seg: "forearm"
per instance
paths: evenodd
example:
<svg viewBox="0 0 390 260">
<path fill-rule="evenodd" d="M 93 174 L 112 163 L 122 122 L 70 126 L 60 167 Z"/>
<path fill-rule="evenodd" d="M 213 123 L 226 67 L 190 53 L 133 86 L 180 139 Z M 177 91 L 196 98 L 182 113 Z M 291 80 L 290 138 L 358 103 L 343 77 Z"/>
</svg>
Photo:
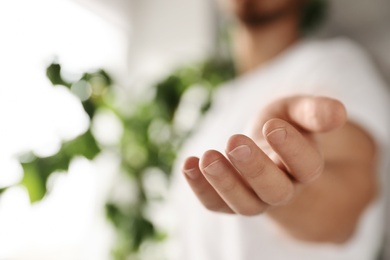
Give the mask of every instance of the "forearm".
<svg viewBox="0 0 390 260">
<path fill-rule="evenodd" d="M 289 234 L 298 239 L 309 241 L 339 243 L 345 242 L 354 232 L 358 221 L 362 213 L 369 203 L 375 198 L 377 191 L 376 163 L 377 165 L 376 146 L 372 139 L 363 129 L 349 121 L 339 130 L 317 136 L 317 140 L 324 154 L 325 166 L 323 174 L 315 182 L 299 186 L 300 190 L 288 205 L 271 209 L 268 214 L 286 230 Z"/>
<path fill-rule="evenodd" d="M 235 213 L 246 216 L 253 216 L 263 213 L 268 214 L 292 236 L 306 241 L 341 243 L 347 240 L 352 234 L 363 211 L 376 195 L 376 147 L 372 137 L 357 125 L 346 121 L 346 111 L 340 102 L 326 98 L 295 97 L 278 100 L 262 112 L 251 136 L 234 135 L 229 138 L 226 147 L 226 157 L 220 152 L 213 150 L 206 151 L 201 158 L 191 157 L 186 160 L 183 169 L 189 183 L 201 202 L 210 210 L 218 212 Z M 264 138 L 269 146 L 260 148 Z"/>
<path fill-rule="evenodd" d="M 369 203 L 374 199 L 377 191 L 374 169 L 368 164 L 354 164 L 327 166 L 321 177 L 309 185 L 301 187 L 295 198 L 288 205 L 271 209 L 267 214 L 270 216 L 292 236 L 298 239 L 307 241 L 316 242 L 344 243 L 353 233 L 360 216 Z"/>
</svg>

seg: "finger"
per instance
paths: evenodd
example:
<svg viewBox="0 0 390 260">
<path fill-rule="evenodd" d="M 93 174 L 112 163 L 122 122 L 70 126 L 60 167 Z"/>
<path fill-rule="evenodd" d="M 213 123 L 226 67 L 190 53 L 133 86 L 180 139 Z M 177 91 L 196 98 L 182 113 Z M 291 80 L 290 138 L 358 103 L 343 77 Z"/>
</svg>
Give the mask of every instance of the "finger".
<svg viewBox="0 0 390 260">
<path fill-rule="evenodd" d="M 316 146 L 314 142 L 310 141 L 310 138 L 304 137 L 300 132 L 287 122 L 279 119 L 271 119 L 264 125 L 263 134 L 269 144 L 278 155 L 280 159 L 288 170 L 289 173 L 298 181 L 304 183 L 309 182 L 317 178 L 322 173 L 324 165 L 324 160 L 320 151 Z"/>
<path fill-rule="evenodd" d="M 199 168 L 199 159 L 195 157 L 188 157 L 184 163 L 182 171 L 188 182 L 191 188 L 200 201 L 207 209 L 218 212 L 229 213 L 234 213 L 218 194 L 212 186 L 210 185 L 201 172 Z"/>
<path fill-rule="evenodd" d="M 310 97 L 298 97 L 294 99 L 287 103 L 286 112 L 290 118 L 300 126 L 305 129 L 314 132 L 326 132 L 340 127 L 346 122 L 347 116 L 346 110 L 342 103 L 334 99 L 329 98 L 325 97 Z"/>
<path fill-rule="evenodd" d="M 281 99 L 273 102 L 264 109 L 259 116 L 254 129 L 261 132 L 261 130 L 265 122 L 273 118 L 279 118 L 285 120 L 302 129 L 312 132 L 325 132 L 339 128 L 346 122 L 347 116 L 346 110 L 342 103 L 334 99 L 326 97 L 304 96 L 295 96 Z"/>
<path fill-rule="evenodd" d="M 250 216 L 256 215 L 262 213 L 268 206 L 260 200 L 258 196 L 247 186 L 231 164 L 222 154 L 216 151 L 207 151 L 201 159 L 200 168 L 202 172 L 208 181 L 233 211 L 241 215 Z"/>
<path fill-rule="evenodd" d="M 279 205 L 287 203 L 291 198 L 294 192 L 294 186 L 288 175 L 275 165 L 275 164 L 251 139 L 243 135 L 234 135 L 229 139 L 226 151 L 235 168 L 238 170 L 255 192 L 261 199 L 263 201 L 271 205 Z"/>
</svg>

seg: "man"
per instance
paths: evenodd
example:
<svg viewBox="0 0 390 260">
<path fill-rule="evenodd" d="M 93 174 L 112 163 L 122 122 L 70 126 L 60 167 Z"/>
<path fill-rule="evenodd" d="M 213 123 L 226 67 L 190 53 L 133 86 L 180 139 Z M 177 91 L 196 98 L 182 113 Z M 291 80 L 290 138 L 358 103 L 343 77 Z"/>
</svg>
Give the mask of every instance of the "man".
<svg viewBox="0 0 390 260">
<path fill-rule="evenodd" d="M 176 183 L 176 194 L 180 210 L 181 254 L 179 259 L 274 259 L 374 259 L 380 247 L 383 200 L 381 184 L 390 132 L 387 113 L 389 97 L 381 81 L 365 56 L 357 46 L 344 39 L 328 41 L 307 41 L 300 39 L 300 16 L 305 0 L 224 0 L 223 5 L 238 18 L 235 36 L 235 64 L 242 77 L 221 89 L 216 95 L 212 108 L 197 132 L 184 148 L 182 154 L 184 162 L 182 172 L 192 190 L 192 195 L 179 177 Z M 207 210 L 202 209 L 195 200 L 195 196 Z M 225 155 L 218 151 L 209 149 L 223 150 L 225 146 Z"/>
</svg>

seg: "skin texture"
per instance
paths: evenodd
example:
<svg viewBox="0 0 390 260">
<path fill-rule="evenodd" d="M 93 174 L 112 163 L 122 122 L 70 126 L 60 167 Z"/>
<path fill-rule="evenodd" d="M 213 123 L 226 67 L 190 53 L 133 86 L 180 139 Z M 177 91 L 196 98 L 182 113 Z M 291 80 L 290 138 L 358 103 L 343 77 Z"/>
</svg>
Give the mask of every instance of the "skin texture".
<svg viewBox="0 0 390 260">
<path fill-rule="evenodd" d="M 250 137 L 242 135 L 234 135 L 227 142 L 225 155 L 213 150 L 206 151 L 201 158 L 191 157 L 185 161 L 183 171 L 192 189 L 204 206 L 212 211 L 237 214 L 245 216 L 252 216 L 264 213 L 272 217 L 293 236 L 299 239 L 311 241 L 341 243 L 347 240 L 353 232 L 359 216 L 369 202 L 375 195 L 375 147 L 368 135 L 351 123 L 346 123 L 347 117 L 343 105 L 336 100 L 319 97 L 295 96 L 275 101 L 259 114 Z"/>
</svg>

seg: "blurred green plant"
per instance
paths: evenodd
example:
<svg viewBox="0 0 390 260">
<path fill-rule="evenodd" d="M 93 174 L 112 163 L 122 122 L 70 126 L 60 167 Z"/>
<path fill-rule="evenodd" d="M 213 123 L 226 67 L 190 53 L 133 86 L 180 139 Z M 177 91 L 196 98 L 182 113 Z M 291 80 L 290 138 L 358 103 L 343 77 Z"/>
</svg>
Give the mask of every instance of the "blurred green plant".
<svg viewBox="0 0 390 260">
<path fill-rule="evenodd" d="M 304 3 L 303 9 L 302 7 L 301 12 L 301 22 L 300 20 L 302 35 L 307 35 L 315 31 L 325 20 L 327 16 L 329 7 L 329 1 L 327 0 L 309 0 Z"/>
<path fill-rule="evenodd" d="M 31 152 L 21 156 L 20 161 L 24 170 L 24 176 L 20 184 L 27 188 L 32 203 L 41 200 L 47 193 L 47 181 L 52 174 L 59 171 L 67 171 L 72 160 L 79 156 L 92 160 L 107 149 L 117 151 L 121 162 L 120 173 L 127 181 L 128 189 L 132 189 L 135 193 L 135 199 L 124 203 L 109 199 L 106 205 L 106 213 L 116 230 L 117 238 L 115 246 L 112 250 L 114 259 L 118 260 L 131 259 L 143 259 L 139 254 L 141 246 L 151 241 L 158 243 L 166 237 L 146 214 L 147 208 L 156 198 L 149 196 L 144 183 L 144 178 L 151 169 L 157 169 L 164 174 L 165 178 L 169 181 L 176 154 L 183 142 L 191 133 L 194 129 L 179 128 L 175 119 L 184 97 L 191 89 L 200 88 L 207 96 L 196 109 L 200 119 L 201 115 L 207 111 L 211 104 L 211 98 L 214 90 L 222 83 L 234 78 L 235 74 L 232 62 L 219 52 L 228 48 L 228 39 L 217 41 L 216 52 L 216 58 L 188 66 L 181 67 L 165 78 L 152 86 L 144 86 L 153 96 L 142 100 L 132 100 L 128 102 L 121 102 L 124 93 L 117 89 L 111 76 L 105 71 L 101 69 L 95 71 L 83 73 L 81 77 L 76 80 L 68 80 L 62 76 L 61 65 L 54 62 L 47 67 L 46 74 L 53 86 L 64 86 L 79 98 L 82 105 L 90 120 L 90 124 L 86 132 L 72 140 L 63 142 L 58 152 L 50 157 L 39 157 Z M 108 147 L 100 144 L 91 127 L 96 115 L 99 110 L 107 110 L 112 112 L 120 121 L 124 129 L 119 143 L 114 147 Z M 302 30 L 304 34 L 316 28 L 326 15 L 327 5 L 326 0 L 310 0 L 302 11 Z M 221 26 L 220 30 L 225 31 L 227 26 Z M 4 191 L 8 188 L 0 188 L 0 194 Z M 130 104 L 128 107 L 122 103 Z M 189 98 L 197 98 L 196 95 Z"/>
<path fill-rule="evenodd" d="M 144 182 L 145 174 L 152 169 L 157 169 L 162 172 L 168 181 L 172 170 L 172 166 L 179 148 L 191 131 L 178 127 L 175 117 L 178 110 L 182 103 L 183 96 L 194 87 L 202 89 L 207 94 L 197 111 L 200 116 L 209 108 L 213 90 L 222 83 L 234 77 L 234 70 L 231 62 L 213 59 L 208 61 L 180 68 L 163 80 L 148 88 L 153 98 L 129 102 L 119 102 L 123 97 L 123 93 L 114 87 L 114 83 L 110 75 L 102 69 L 85 73 L 78 79 L 71 82 L 62 76 L 61 65 L 53 62 L 47 69 L 46 74 L 54 87 L 63 86 L 67 88 L 78 97 L 91 122 L 87 131 L 72 140 L 63 142 L 58 152 L 50 157 L 39 157 L 31 152 L 20 160 L 24 171 L 24 176 L 21 183 L 27 189 L 32 203 L 40 200 L 47 194 L 47 181 L 54 172 L 67 171 L 71 162 L 75 157 L 82 156 L 91 160 L 106 149 L 119 151 L 118 155 L 121 163 L 121 173 L 129 182 L 136 183 L 135 187 L 130 185 L 127 189 L 133 189 L 136 194 L 135 199 L 126 203 L 109 200 L 106 206 L 107 215 L 117 230 L 117 242 L 113 251 L 114 258 L 119 260 L 126 259 L 141 259 L 138 253 L 142 245 L 148 241 L 160 242 L 165 236 L 148 217 L 145 212 L 148 206 L 155 198 L 148 196 Z M 99 143 L 92 129 L 93 122 L 97 113 L 101 109 L 108 110 L 115 114 L 123 126 L 123 132 L 120 142 L 114 147 L 107 147 Z M 132 104 L 128 108 L 123 103 Z"/>
</svg>

